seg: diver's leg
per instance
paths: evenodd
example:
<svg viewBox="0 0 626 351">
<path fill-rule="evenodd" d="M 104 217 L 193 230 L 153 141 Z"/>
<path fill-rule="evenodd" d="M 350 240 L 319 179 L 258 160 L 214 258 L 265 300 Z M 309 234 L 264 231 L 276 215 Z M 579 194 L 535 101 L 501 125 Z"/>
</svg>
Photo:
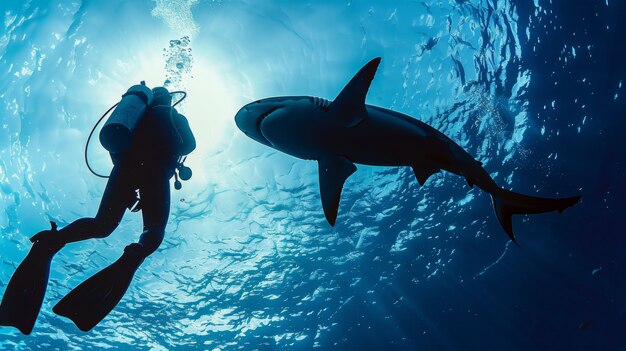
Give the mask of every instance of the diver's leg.
<svg viewBox="0 0 626 351">
<path fill-rule="evenodd" d="M 144 230 L 140 238 L 139 243 L 143 248 L 145 257 L 153 253 L 159 247 L 163 240 L 165 228 L 167 224 L 170 207 L 170 190 L 169 177 L 165 176 L 153 176 L 149 179 L 140 185 L 140 195 L 142 207 L 142 214 L 144 225 Z"/>
<path fill-rule="evenodd" d="M 113 231 L 121 219 L 128 203 L 132 200 L 133 192 L 132 185 L 126 173 L 114 168 L 106 187 L 96 218 L 85 218 L 77 220 L 61 230 L 57 231 L 56 223 L 51 222 L 53 229 L 40 232 L 31 238 L 33 245 L 28 254 L 16 270 L 8 284 L 0 306 L 0 325 L 14 326 L 25 334 L 30 334 L 40 310 L 47 286 L 51 261 L 54 255 L 67 243 L 94 237 L 105 237 Z"/>
<path fill-rule="evenodd" d="M 98 211 L 95 218 L 82 218 L 75 221 L 57 232 L 57 237 L 65 243 L 74 242 L 92 238 L 102 238 L 106 237 L 112 233 L 118 225 L 122 218 L 126 209 L 135 196 L 130 173 L 114 166 L 102 197 Z"/>
<path fill-rule="evenodd" d="M 137 270 L 147 256 L 154 252 L 162 242 L 169 211 L 170 202 L 169 179 L 165 177 L 159 178 L 153 174 L 140 185 L 140 191 L 141 205 L 144 222 L 144 231 L 141 236 L 139 242 L 128 245 L 119 259 L 78 286 L 60 301 L 53 309 L 55 313 L 70 318 L 82 331 L 88 331 L 99 323 L 119 302 L 127 290 Z"/>
</svg>

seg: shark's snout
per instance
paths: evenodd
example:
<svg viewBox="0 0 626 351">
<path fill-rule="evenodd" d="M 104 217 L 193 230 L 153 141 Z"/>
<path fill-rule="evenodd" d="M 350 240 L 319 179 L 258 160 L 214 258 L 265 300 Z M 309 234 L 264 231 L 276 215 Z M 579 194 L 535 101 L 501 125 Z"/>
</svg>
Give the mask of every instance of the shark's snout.
<svg viewBox="0 0 626 351">
<path fill-rule="evenodd" d="M 234 118 L 235 122 L 235 123 L 240 130 L 246 134 L 247 134 L 247 130 L 249 129 L 247 125 L 247 119 L 245 115 L 246 115 L 247 111 L 247 107 L 242 107 L 237 113 Z"/>
<path fill-rule="evenodd" d="M 235 116 L 235 123 L 240 130 L 249 137 L 257 141 L 266 145 L 271 146 L 269 142 L 263 135 L 261 131 L 261 124 L 264 118 L 268 116 L 276 108 L 267 108 L 266 106 L 262 106 L 259 102 L 255 102 L 242 107 Z"/>
</svg>

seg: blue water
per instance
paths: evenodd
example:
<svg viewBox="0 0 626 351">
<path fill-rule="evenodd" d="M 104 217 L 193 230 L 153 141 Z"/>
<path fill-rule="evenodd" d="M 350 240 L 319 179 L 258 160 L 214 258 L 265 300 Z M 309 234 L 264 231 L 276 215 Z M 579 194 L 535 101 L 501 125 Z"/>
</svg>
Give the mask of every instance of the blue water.
<svg viewBox="0 0 626 351">
<path fill-rule="evenodd" d="M 141 81 L 189 92 L 180 110 L 188 117 L 199 147 L 187 160 L 195 175 L 175 192 L 164 245 L 143 264 L 124 299 L 100 325 L 85 334 L 50 308 L 72 288 L 119 257 L 124 246 L 139 239 L 141 216 L 128 213 L 116 232 L 107 238 L 68 245 L 53 261 L 50 283 L 33 335 L 23 336 L 16 329 L 0 327 L 0 350 L 443 350 L 626 350 L 626 231 L 623 223 L 626 168 L 623 134 L 626 130 L 624 42 L 626 3 L 616 0 L 570 0 L 340 1 L 226 1 L 190 0 L 30 1 L 2 0 L 0 10 L 0 294 L 30 247 L 29 237 L 55 221 L 62 227 L 78 218 L 95 214 L 105 182 L 91 175 L 83 163 L 83 150 L 89 131 L 98 118 L 128 87 Z M 437 127 L 479 159 L 499 184 L 519 192 L 548 196 L 583 194 L 583 201 L 561 215 L 555 213 L 516 218 L 513 224 L 521 247 L 511 244 L 495 218 L 488 194 L 469 189 L 462 178 L 441 172 L 420 188 L 409 168 L 361 167 L 345 184 L 336 227 L 326 224 L 319 199 L 316 163 L 292 158 L 254 142 L 237 129 L 232 118 L 241 106 L 258 98 L 280 95 L 312 95 L 332 99 L 359 68 L 376 55 L 384 58 L 368 95 L 368 103 L 400 111 Z M 96 139 L 87 152 L 95 169 L 106 174 L 112 165 Z"/>
</svg>

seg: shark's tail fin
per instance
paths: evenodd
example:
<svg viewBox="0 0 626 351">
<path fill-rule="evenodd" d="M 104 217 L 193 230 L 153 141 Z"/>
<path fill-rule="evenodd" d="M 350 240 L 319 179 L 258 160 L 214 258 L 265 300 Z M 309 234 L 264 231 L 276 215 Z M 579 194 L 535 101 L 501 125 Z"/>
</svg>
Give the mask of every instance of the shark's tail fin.
<svg viewBox="0 0 626 351">
<path fill-rule="evenodd" d="M 498 219 L 501 225 L 513 242 L 517 244 L 515 236 L 512 229 L 512 220 L 511 216 L 515 214 L 536 214 L 554 211 L 562 212 L 567 208 L 574 205 L 581 199 L 581 195 L 565 198 L 545 198 L 529 196 L 516 193 L 501 188 L 491 194 L 495 211 Z"/>
</svg>

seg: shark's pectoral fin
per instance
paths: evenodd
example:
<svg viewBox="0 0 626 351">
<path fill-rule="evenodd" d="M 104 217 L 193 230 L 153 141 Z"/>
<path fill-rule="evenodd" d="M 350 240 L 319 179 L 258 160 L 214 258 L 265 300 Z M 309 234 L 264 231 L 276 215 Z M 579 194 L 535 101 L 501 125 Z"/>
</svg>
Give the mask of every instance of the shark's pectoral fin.
<svg viewBox="0 0 626 351">
<path fill-rule="evenodd" d="M 343 89 L 329 107 L 331 111 L 335 112 L 347 127 L 354 127 L 363 121 L 367 116 L 367 111 L 365 105 L 365 99 L 370 86 L 382 58 L 378 57 L 369 62 L 357 73 Z"/>
<path fill-rule="evenodd" d="M 440 169 L 435 166 L 431 165 L 413 165 L 412 168 L 415 175 L 420 185 L 423 186 L 429 177 L 434 174 L 440 171 Z"/>
<path fill-rule="evenodd" d="M 325 216 L 330 225 L 334 227 L 338 211 L 341 193 L 345 180 L 356 171 L 356 167 L 351 161 L 344 157 L 329 157 L 318 160 L 320 191 L 322 204 Z"/>
</svg>

